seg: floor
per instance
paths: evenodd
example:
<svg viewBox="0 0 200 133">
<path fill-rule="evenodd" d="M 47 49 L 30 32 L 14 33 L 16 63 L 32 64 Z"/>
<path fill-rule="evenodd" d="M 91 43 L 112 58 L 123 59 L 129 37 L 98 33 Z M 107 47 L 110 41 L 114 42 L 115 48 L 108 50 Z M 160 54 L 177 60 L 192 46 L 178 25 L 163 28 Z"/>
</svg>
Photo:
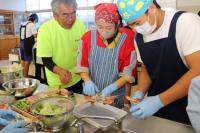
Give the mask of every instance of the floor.
<svg viewBox="0 0 200 133">
<path fill-rule="evenodd" d="M 5 66 L 13 64 L 11 63 L 13 62 L 11 62 L 8 60 L 0 60 L 0 66 Z"/>
</svg>

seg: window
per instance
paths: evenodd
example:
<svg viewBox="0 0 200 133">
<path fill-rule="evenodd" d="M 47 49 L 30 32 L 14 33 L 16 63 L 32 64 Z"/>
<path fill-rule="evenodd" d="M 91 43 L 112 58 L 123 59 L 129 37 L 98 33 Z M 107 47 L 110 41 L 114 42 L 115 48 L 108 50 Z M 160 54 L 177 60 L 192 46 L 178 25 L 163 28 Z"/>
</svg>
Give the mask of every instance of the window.
<svg viewBox="0 0 200 133">
<path fill-rule="evenodd" d="M 27 11 L 40 10 L 49 9 L 52 7 L 50 6 L 51 0 L 26 0 L 26 7 Z"/>
<path fill-rule="evenodd" d="M 38 17 L 39 17 L 39 21 L 36 25 L 37 29 L 45 22 L 52 18 L 53 16 L 52 12 L 43 12 L 41 13 L 37 13 Z"/>
<path fill-rule="evenodd" d="M 88 7 L 94 6 L 100 3 L 112 2 L 114 0 L 77 0 L 78 6 L 79 7 L 87 7 L 90 6 Z"/>
<path fill-rule="evenodd" d="M 100 3 L 110 2 L 117 1 L 115 0 L 76 0 L 79 8 L 77 13 L 77 17 L 82 19 L 83 20 L 85 24 L 88 29 L 91 29 L 95 27 L 94 21 L 94 17 L 95 11 L 91 8 L 94 6 Z M 50 5 L 52 0 L 26 0 L 26 7 L 27 11 L 34 12 L 35 12 L 38 14 L 39 18 L 39 23 L 37 24 L 37 28 L 38 27 L 44 22 L 49 19 L 53 17 L 52 13 L 51 12 L 51 5 Z M 50 11 L 45 11 L 48 10 Z M 43 11 L 44 9 L 44 13 Z M 39 13 L 37 13 L 38 11 Z"/>
<path fill-rule="evenodd" d="M 84 22 L 88 30 L 89 29 L 93 29 L 95 27 L 94 18 L 95 11 L 93 10 L 78 10 L 77 15 L 77 17 L 82 19 Z"/>
<path fill-rule="evenodd" d="M 39 0 L 26 0 L 26 10 L 28 11 L 35 10 L 39 10 Z"/>
<path fill-rule="evenodd" d="M 39 8 L 40 7 L 39 9 L 42 10 L 47 9 L 51 9 L 51 1 L 53 0 L 40 0 Z"/>
<path fill-rule="evenodd" d="M 50 5 L 52 0 L 26 0 L 26 7 L 27 11 L 39 10 L 50 9 L 51 9 L 51 6 Z M 108 2 L 112 2 L 114 0 L 77 0 L 78 6 L 79 7 L 83 7 L 94 6 L 100 3 Z"/>
</svg>

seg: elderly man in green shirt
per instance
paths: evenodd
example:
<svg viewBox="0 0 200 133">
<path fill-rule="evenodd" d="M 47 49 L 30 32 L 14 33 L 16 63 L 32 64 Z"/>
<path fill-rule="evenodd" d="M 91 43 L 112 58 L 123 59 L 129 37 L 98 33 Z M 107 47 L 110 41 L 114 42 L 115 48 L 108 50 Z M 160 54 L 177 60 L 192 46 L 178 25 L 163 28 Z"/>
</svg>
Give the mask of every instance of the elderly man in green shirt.
<svg viewBox="0 0 200 133">
<path fill-rule="evenodd" d="M 83 35 L 86 29 L 84 23 L 76 17 L 77 4 L 75 0 L 52 0 L 51 4 L 54 18 L 44 23 L 40 28 L 38 32 L 37 45 L 37 56 L 42 58 L 43 63 L 45 66 L 45 68 L 48 84 L 51 88 L 56 88 L 60 87 L 65 88 L 76 93 L 82 93 L 82 81 L 79 75 L 75 73 L 75 69 L 78 52 L 78 47 L 81 36 Z"/>
</svg>

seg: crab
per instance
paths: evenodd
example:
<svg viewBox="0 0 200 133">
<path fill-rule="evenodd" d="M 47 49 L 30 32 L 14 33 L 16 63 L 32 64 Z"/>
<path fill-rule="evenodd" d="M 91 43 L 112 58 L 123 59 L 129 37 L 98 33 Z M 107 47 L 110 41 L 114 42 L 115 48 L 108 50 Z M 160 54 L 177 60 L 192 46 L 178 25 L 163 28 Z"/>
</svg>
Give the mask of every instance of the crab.
<svg viewBox="0 0 200 133">
<path fill-rule="evenodd" d="M 114 100 L 116 97 L 117 96 L 109 96 L 105 97 L 103 96 L 99 93 L 98 93 L 94 96 L 84 96 L 85 100 L 92 103 L 98 102 L 102 102 L 101 103 L 110 105 L 113 104 Z"/>
<path fill-rule="evenodd" d="M 141 102 L 141 100 L 139 99 L 130 98 L 129 96 L 126 96 L 126 99 L 132 104 L 137 104 Z"/>
<path fill-rule="evenodd" d="M 8 109 L 9 105 L 8 104 L 0 103 L 0 109 Z"/>
</svg>

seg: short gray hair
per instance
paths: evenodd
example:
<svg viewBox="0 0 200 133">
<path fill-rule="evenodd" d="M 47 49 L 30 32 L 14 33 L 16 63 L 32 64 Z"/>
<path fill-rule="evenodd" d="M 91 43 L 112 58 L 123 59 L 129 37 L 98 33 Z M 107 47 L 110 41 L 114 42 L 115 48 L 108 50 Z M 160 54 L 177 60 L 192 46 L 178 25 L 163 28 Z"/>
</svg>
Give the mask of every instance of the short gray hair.
<svg viewBox="0 0 200 133">
<path fill-rule="evenodd" d="M 58 8 L 60 4 L 69 5 L 71 5 L 75 7 L 76 8 L 77 8 L 77 4 L 76 0 L 52 0 L 51 5 L 52 11 L 55 12 L 56 12 L 56 11 Z"/>
</svg>

